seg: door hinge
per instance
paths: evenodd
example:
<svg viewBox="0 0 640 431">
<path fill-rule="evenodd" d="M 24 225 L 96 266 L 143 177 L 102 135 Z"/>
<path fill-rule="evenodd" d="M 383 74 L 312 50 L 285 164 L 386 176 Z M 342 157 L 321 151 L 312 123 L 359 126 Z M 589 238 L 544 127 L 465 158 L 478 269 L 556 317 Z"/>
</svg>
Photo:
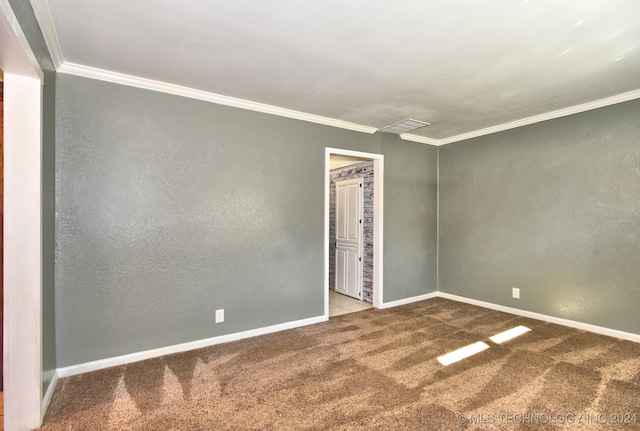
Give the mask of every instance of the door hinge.
<svg viewBox="0 0 640 431">
<path fill-rule="evenodd" d="M 362 262 L 362 257 L 359 257 L 359 261 Z"/>
<path fill-rule="evenodd" d="M 362 219 L 361 220 L 360 218 L 359 223 L 362 224 Z"/>
<path fill-rule="evenodd" d="M 359 184 L 360 188 L 362 188 L 362 183 Z"/>
</svg>

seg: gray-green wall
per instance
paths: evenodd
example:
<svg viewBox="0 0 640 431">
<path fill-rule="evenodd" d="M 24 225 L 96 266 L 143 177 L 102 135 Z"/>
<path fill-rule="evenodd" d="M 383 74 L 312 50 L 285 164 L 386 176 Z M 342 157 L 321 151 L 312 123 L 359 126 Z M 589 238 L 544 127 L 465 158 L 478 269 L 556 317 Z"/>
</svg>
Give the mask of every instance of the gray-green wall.
<svg viewBox="0 0 640 431">
<path fill-rule="evenodd" d="M 640 169 L 640 101 L 633 101 L 440 147 L 440 173 L 439 290 L 466 297 L 638 334 L 640 330 Z M 511 299 L 511 287 L 521 288 L 521 300 Z"/>
<path fill-rule="evenodd" d="M 56 319 L 57 362 L 60 367 L 322 315 L 324 304 L 324 168 L 325 146 L 385 154 L 385 301 L 435 291 L 435 171 L 437 151 L 420 144 L 344 130 L 58 73 L 56 91 L 56 206 L 57 210 Z M 225 308 L 225 323 L 214 325 L 214 309 Z"/>
<path fill-rule="evenodd" d="M 324 148 L 333 147 L 384 154 L 384 302 L 399 300 L 439 290 L 466 297 L 640 334 L 635 306 L 639 301 L 640 155 L 638 146 L 640 101 L 626 103 L 436 148 L 406 141 L 391 135 L 369 135 L 58 73 L 56 88 L 56 252 L 55 307 L 47 305 L 46 316 L 55 312 L 55 337 L 50 338 L 60 367 L 317 316 L 323 314 Z M 213 324 L 213 313 L 216 308 L 226 309 L 226 323 Z M 521 288 L 521 300 L 511 299 L 511 287 Z"/>
<path fill-rule="evenodd" d="M 436 267 L 437 257 L 437 147 L 402 140 L 396 135 L 383 134 L 382 139 L 382 151 L 385 156 L 384 188 L 384 303 L 417 296 L 437 291 Z"/>
<path fill-rule="evenodd" d="M 55 69 L 29 1 L 9 0 L 11 7 L 44 74 L 43 91 L 42 158 L 42 331 L 42 386 L 44 395 L 50 383 L 57 366 L 56 361 L 54 281 L 55 263 L 55 113 Z"/>
</svg>

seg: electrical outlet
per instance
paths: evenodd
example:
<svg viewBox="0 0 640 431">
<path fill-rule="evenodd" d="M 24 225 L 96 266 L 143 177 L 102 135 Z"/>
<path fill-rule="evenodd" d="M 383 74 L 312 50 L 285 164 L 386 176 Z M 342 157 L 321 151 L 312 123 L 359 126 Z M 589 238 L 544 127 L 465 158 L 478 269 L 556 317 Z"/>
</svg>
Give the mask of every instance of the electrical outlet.
<svg viewBox="0 0 640 431">
<path fill-rule="evenodd" d="M 224 309 L 219 309 L 215 311 L 215 323 L 220 323 L 224 322 Z"/>
<path fill-rule="evenodd" d="M 519 299 L 520 297 L 520 289 L 518 288 L 513 287 L 512 290 L 512 297 L 516 299 Z"/>
</svg>

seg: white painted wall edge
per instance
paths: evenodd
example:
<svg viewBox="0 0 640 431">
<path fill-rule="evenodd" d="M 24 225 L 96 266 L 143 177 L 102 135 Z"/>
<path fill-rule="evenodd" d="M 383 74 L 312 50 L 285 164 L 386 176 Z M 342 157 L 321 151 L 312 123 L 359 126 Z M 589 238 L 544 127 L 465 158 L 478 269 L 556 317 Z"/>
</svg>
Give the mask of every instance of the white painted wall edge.
<svg viewBox="0 0 640 431">
<path fill-rule="evenodd" d="M 517 315 L 573 328 L 584 330 L 590 332 L 640 343 L 640 334 L 636 334 L 585 323 L 524 310 L 463 297 L 442 292 L 438 292 L 437 296 L 443 298 L 478 306 L 485 308 Z"/>
<path fill-rule="evenodd" d="M 244 331 L 170 346 L 109 358 L 61 368 L 57 369 L 57 376 L 61 378 L 140 361 L 167 355 L 177 353 L 208 347 L 215 345 L 286 330 L 323 322 L 328 320 L 324 315 L 315 317 Z"/>
<path fill-rule="evenodd" d="M 41 140 L 41 115 L 42 85 L 40 79 L 5 73 L 4 78 L 4 266 L 4 416 L 4 430 L 29 430 L 39 427 L 41 423 L 42 380 L 41 367 L 41 326 L 42 257 Z"/>
</svg>

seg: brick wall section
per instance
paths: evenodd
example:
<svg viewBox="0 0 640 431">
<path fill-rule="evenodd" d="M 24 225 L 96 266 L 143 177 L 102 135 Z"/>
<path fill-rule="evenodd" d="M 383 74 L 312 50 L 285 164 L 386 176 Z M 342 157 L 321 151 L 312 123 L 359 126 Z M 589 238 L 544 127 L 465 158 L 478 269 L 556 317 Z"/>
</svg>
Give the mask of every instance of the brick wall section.
<svg viewBox="0 0 640 431">
<path fill-rule="evenodd" d="M 363 177 L 364 200 L 363 229 L 364 236 L 363 241 L 363 299 L 369 302 L 373 302 L 373 221 L 374 165 L 374 161 L 368 161 L 332 170 L 330 172 L 329 245 L 329 288 L 335 290 L 335 241 L 336 237 L 335 202 L 335 187 L 336 181 Z"/>
</svg>

